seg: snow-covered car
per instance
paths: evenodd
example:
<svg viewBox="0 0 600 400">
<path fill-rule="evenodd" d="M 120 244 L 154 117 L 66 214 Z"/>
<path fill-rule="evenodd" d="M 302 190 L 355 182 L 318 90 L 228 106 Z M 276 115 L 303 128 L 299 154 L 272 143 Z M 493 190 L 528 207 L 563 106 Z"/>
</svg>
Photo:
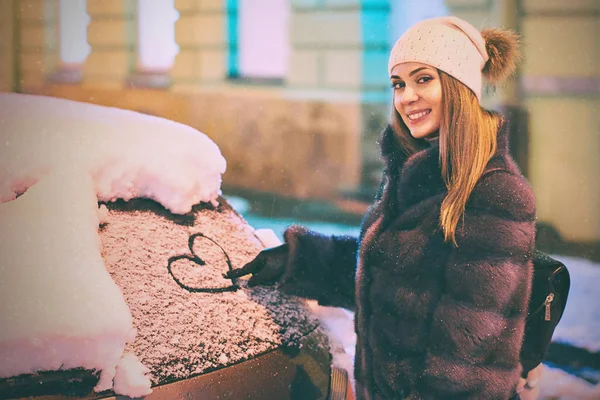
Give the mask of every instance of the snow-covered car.
<svg viewBox="0 0 600 400">
<path fill-rule="evenodd" d="M 3 149 L 0 163 L 0 398 L 39 397 L 44 399 L 121 397 L 156 399 L 196 398 L 201 399 L 332 399 L 345 391 L 344 374 L 332 367 L 328 340 L 304 300 L 286 296 L 269 288 L 248 288 L 245 280 L 226 280 L 222 274 L 249 261 L 265 246 L 265 240 L 220 195 L 220 182 L 226 166 L 217 146 L 203 134 L 187 126 L 135 112 L 39 96 L 0 94 L 0 125 Z"/>
</svg>

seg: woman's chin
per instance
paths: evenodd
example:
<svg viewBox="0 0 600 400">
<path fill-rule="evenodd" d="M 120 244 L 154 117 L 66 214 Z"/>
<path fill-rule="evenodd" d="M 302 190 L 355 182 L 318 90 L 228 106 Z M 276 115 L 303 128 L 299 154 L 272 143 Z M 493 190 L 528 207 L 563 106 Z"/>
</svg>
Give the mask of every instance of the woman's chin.
<svg viewBox="0 0 600 400">
<path fill-rule="evenodd" d="M 432 136 L 433 132 L 431 131 L 417 130 L 413 130 L 415 131 L 411 131 L 411 135 L 416 139 L 426 139 L 430 136 Z"/>
</svg>

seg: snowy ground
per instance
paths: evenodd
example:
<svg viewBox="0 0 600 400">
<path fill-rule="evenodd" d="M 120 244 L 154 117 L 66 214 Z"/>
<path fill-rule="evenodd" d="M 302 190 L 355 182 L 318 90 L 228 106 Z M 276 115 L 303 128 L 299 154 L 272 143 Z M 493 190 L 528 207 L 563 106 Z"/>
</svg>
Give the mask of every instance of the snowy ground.
<svg viewBox="0 0 600 400">
<path fill-rule="evenodd" d="M 565 343 L 594 352 L 600 352 L 600 308 L 594 295 L 600 282 L 600 264 L 581 258 L 552 255 L 567 265 L 571 275 L 571 288 L 568 303 L 560 323 L 555 332 L 553 341 Z M 343 309 L 320 307 L 311 302 L 311 306 L 334 341 L 333 352 L 335 364 L 350 370 L 351 375 L 354 356 L 354 347 L 356 339 L 353 329 L 353 314 Z M 600 400 L 600 383 L 592 384 L 559 368 L 549 365 L 545 365 L 540 387 L 540 400 Z M 273 219 L 252 215 L 249 211 L 248 203 L 242 199 L 231 197 L 227 198 L 254 228 L 272 229 L 280 239 L 285 228 L 291 224 L 300 222 L 290 219 Z M 322 222 L 302 223 L 313 230 L 327 234 L 338 234 L 358 235 L 359 228 L 354 226 L 346 226 Z M 600 371 L 589 371 L 588 375 L 598 379 Z"/>
</svg>

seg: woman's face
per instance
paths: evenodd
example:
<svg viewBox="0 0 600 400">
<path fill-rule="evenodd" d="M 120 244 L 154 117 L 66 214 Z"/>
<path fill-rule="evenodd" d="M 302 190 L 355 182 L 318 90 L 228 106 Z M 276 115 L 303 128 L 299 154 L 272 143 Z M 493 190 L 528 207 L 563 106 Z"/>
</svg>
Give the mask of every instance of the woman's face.
<svg viewBox="0 0 600 400">
<path fill-rule="evenodd" d="M 439 74 L 436 68 L 417 62 L 397 64 L 392 70 L 390 79 L 394 90 L 394 106 L 410 131 L 412 136 L 416 138 L 424 138 L 437 135 L 440 127 L 441 119 L 442 93 Z"/>
</svg>

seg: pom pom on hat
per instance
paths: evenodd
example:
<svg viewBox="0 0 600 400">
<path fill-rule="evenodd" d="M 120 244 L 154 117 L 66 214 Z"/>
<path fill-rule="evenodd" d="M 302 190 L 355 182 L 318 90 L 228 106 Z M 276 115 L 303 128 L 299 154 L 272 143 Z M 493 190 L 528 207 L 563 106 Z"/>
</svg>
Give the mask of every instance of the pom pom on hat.
<svg viewBox="0 0 600 400">
<path fill-rule="evenodd" d="M 486 80 L 492 84 L 498 84 L 514 73 L 517 64 L 520 60 L 519 45 L 519 37 L 514 31 L 501 29 L 487 29 L 480 32 L 485 41 L 486 50 L 489 58 L 484 67 L 482 73 Z"/>
</svg>

